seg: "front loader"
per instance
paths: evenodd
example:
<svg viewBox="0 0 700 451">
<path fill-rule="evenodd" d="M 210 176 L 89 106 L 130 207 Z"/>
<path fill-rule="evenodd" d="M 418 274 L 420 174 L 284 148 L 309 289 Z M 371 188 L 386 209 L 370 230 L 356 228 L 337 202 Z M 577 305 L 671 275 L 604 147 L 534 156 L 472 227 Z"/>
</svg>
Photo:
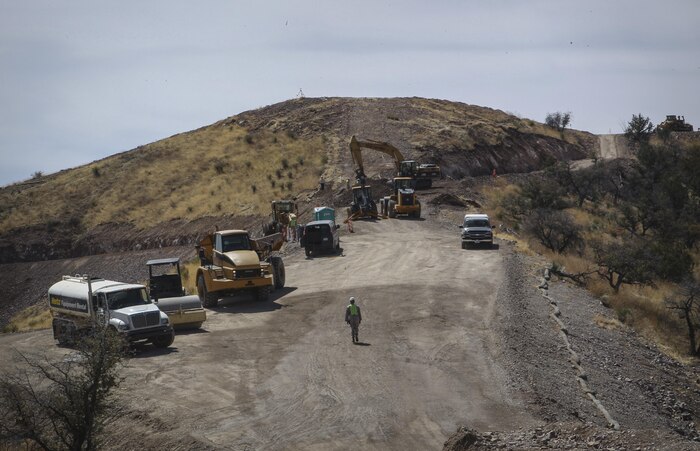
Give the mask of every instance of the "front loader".
<svg viewBox="0 0 700 451">
<path fill-rule="evenodd" d="M 353 201 L 347 211 L 348 219 L 346 220 L 351 220 L 367 218 L 378 218 L 378 212 L 376 202 L 372 199 L 371 188 L 367 185 L 352 186 Z"/>
<path fill-rule="evenodd" d="M 421 212 L 421 205 L 413 187 L 415 186 L 416 180 L 410 177 L 396 177 L 393 181 L 393 194 L 382 199 L 382 211 L 392 219 L 400 215 L 406 215 L 412 218 L 420 218 Z"/>
</svg>

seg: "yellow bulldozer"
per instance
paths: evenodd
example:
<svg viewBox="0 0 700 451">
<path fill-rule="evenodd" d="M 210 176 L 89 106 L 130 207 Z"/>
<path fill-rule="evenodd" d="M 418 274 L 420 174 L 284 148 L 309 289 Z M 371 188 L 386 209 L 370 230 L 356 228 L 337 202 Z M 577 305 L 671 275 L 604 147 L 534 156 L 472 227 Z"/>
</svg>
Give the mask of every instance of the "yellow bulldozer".
<svg viewBox="0 0 700 451">
<path fill-rule="evenodd" d="M 684 116 L 667 115 L 665 120 L 658 125 L 656 129 L 657 132 L 662 131 L 689 132 L 693 132 L 693 126 L 690 124 L 685 122 Z"/>
</svg>

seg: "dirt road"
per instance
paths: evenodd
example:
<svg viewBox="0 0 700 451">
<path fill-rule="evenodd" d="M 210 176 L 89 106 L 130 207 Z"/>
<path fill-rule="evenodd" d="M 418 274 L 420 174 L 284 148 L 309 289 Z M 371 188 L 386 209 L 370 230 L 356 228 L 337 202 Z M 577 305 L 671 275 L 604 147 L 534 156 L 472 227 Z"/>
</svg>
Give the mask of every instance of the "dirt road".
<svg viewBox="0 0 700 451">
<path fill-rule="evenodd" d="M 623 135 L 617 134 L 605 134 L 603 135 L 599 135 L 600 149 L 600 157 L 604 159 L 627 158 L 631 156 L 628 146 L 627 141 Z"/>
<path fill-rule="evenodd" d="M 254 449 L 437 449 L 463 423 L 490 430 L 532 425 L 534 421 L 512 393 L 505 392 L 505 375 L 486 349 L 496 340 L 490 330 L 497 290 L 504 275 L 498 249 L 460 250 L 457 228 L 448 230 L 428 221 L 385 220 L 356 223 L 356 234 L 342 234 L 343 255 L 306 259 L 298 249 L 286 258 L 287 287 L 274 295 L 273 302 L 259 304 L 246 297 L 226 299 L 210 312 L 204 331 L 179 334 L 168 353 L 146 347 L 129 361 L 121 391 L 134 414 L 122 421 L 127 443 L 147 447 Z M 48 332 L 0 337 L 0 348 L 14 346 L 24 350 L 43 348 L 56 353 L 71 351 L 55 347 Z M 359 345 L 352 345 L 350 333 L 342 318 L 349 295 L 356 296 L 363 313 Z"/>
</svg>

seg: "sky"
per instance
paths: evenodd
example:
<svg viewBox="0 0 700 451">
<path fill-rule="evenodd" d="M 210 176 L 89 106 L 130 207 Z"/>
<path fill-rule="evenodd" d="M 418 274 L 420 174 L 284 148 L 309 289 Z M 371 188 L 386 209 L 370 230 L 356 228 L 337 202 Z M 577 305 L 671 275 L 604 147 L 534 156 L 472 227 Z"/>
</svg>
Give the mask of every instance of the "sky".
<svg viewBox="0 0 700 451">
<path fill-rule="evenodd" d="M 668 114 L 681 114 L 697 128 L 700 121 L 700 1 L 557 0 L 333 1 L 202 1 L 0 0 L 0 186 L 28 179 L 37 171 L 47 174 L 86 163 L 209 124 L 244 111 L 294 98 L 301 92 L 307 97 L 420 97 L 444 99 L 500 109 L 521 117 L 543 121 L 548 112 L 572 112 L 572 128 L 596 133 L 620 133 L 633 114 L 647 115 L 656 125 Z"/>
</svg>

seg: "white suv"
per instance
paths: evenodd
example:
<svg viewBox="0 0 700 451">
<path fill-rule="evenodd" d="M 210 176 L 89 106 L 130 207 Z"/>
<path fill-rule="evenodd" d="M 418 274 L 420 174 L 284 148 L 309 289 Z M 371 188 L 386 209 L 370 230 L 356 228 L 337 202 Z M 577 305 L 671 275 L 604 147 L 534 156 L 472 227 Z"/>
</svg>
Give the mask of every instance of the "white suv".
<svg viewBox="0 0 700 451">
<path fill-rule="evenodd" d="M 490 223 L 488 215 L 484 214 L 465 214 L 463 224 L 459 226 L 462 230 L 461 237 L 462 245 L 462 249 L 466 249 L 470 243 L 478 244 L 483 243 L 488 243 L 489 245 L 493 245 L 493 227 Z"/>
</svg>

